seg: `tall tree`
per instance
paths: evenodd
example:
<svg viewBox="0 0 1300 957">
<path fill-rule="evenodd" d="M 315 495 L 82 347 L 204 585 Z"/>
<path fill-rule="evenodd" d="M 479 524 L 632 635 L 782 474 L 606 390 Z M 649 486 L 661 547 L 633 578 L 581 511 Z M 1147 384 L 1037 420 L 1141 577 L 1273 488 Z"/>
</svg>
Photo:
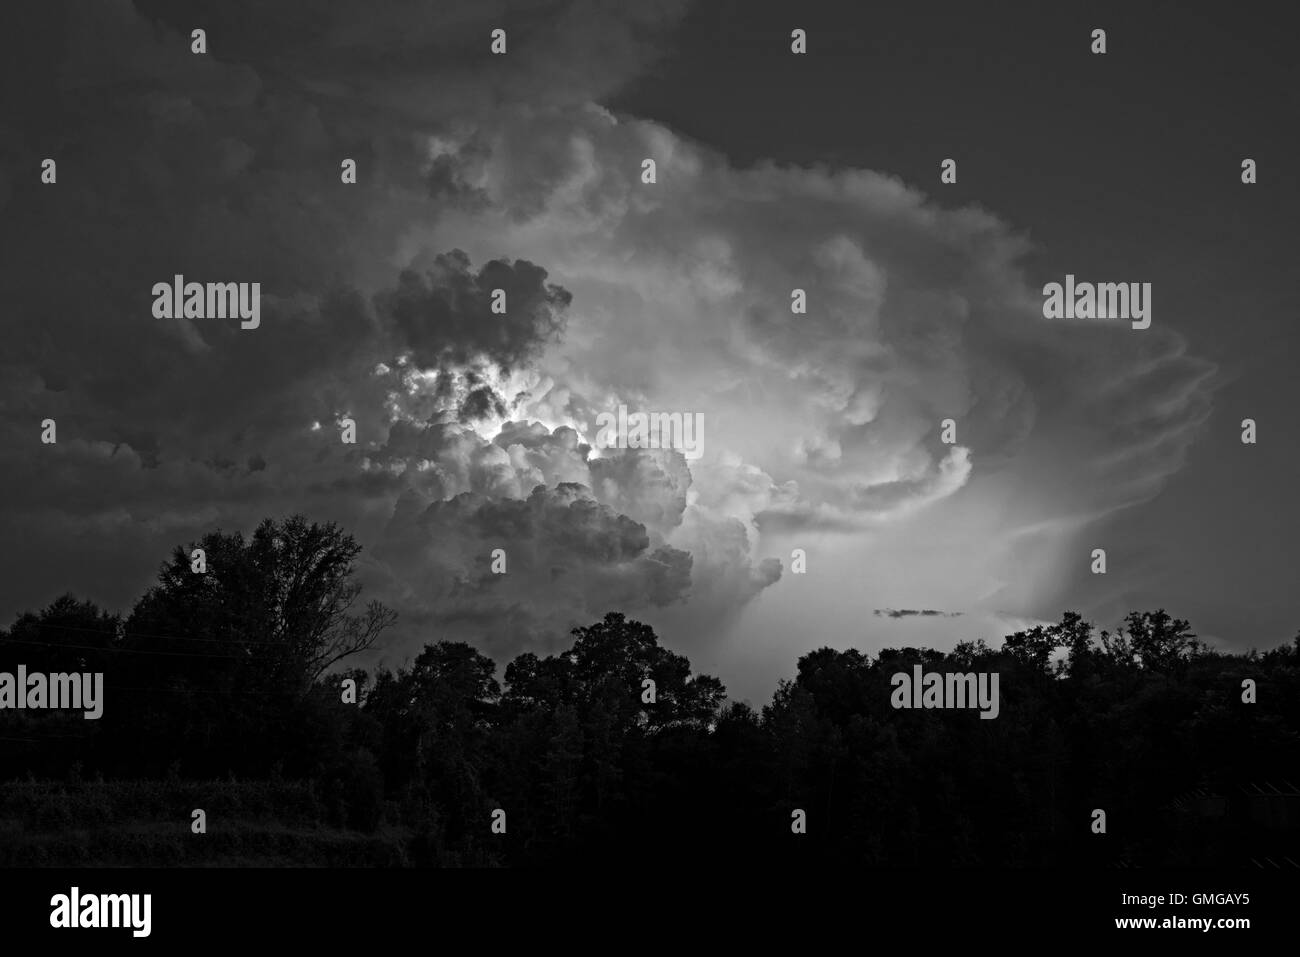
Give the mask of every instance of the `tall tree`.
<svg viewBox="0 0 1300 957">
<path fill-rule="evenodd" d="M 159 582 L 137 603 L 128 629 L 146 639 L 179 640 L 179 646 L 170 650 L 196 654 L 223 653 L 259 666 L 280 689 L 303 692 L 332 665 L 373 646 L 380 634 L 396 620 L 396 613 L 379 602 L 371 600 L 359 615 L 351 612 L 363 588 L 353 580 L 354 562 L 361 545 L 333 523 L 317 524 L 297 515 L 282 521 L 264 520 L 247 542 L 240 533 L 209 532 L 197 545 L 177 549 L 160 571 Z M 195 548 L 203 549 L 205 571 L 193 570 Z"/>
</svg>

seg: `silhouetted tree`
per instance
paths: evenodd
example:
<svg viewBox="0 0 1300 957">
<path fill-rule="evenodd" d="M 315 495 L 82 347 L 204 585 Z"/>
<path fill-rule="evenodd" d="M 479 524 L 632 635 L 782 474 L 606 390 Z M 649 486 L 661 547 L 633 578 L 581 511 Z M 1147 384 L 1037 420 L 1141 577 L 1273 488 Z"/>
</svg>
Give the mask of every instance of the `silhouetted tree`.
<svg viewBox="0 0 1300 957">
<path fill-rule="evenodd" d="M 262 668 L 279 688 L 304 690 L 334 663 L 371 647 L 397 614 L 374 600 L 359 614 L 351 613 L 363 587 L 352 579 L 359 544 L 333 523 L 317 524 L 297 515 L 280 522 L 263 520 L 248 542 L 239 534 L 208 533 L 197 545 L 177 549 L 160 571 L 158 584 L 136 604 L 127 631 L 186 641 L 179 649 L 198 653 L 198 642 L 207 642 Z M 192 571 L 192 553 L 197 546 L 205 551 L 206 572 Z"/>
<path fill-rule="evenodd" d="M 1244 864 L 1243 849 L 1267 845 L 1295 858 L 1295 823 L 1275 807 L 1263 813 L 1242 796 L 1247 783 L 1294 780 L 1300 761 L 1300 639 L 1259 655 L 1207 651 L 1185 621 L 1160 610 L 1130 613 L 1116 630 L 1098 632 L 1076 612 L 1007 636 L 1001 647 L 965 640 L 948 653 L 926 648 L 882 649 L 875 658 L 855 649 L 819 648 L 804 654 L 762 709 L 726 700 L 724 685 L 661 644 L 653 628 L 614 612 L 573 632 L 570 648 L 544 657 L 524 652 L 506 665 L 501 685 L 494 662 L 465 642 L 432 642 L 396 672 L 331 669 L 374 643 L 394 617 L 377 603 L 354 616 L 356 543 L 338 529 L 294 518 L 261 524 L 250 540 L 217 532 L 202 538 L 208 571 L 191 571 L 191 549 L 177 549 L 127 622 L 69 594 L 0 631 L 0 671 L 105 671 L 106 716 L 95 723 L 65 712 L 0 710 L 0 775 L 75 781 L 101 774 L 180 788 L 187 778 L 237 775 L 270 782 L 307 781 L 318 824 L 390 836 L 409 863 L 437 866 L 508 864 L 602 866 L 637 861 L 757 866 L 1110 865 L 1121 855 L 1134 865 Z M 917 665 L 930 672 L 995 672 L 1000 678 L 997 720 L 982 720 L 973 709 L 893 709 L 892 677 Z M 0 789 L 0 820 L 35 815 L 38 830 L 101 811 Z M 1203 820 L 1180 809 L 1177 796 L 1191 788 L 1221 796 L 1225 810 Z M 1090 840 L 1089 814 L 1097 806 L 1109 811 L 1108 840 Z M 508 811 L 508 833 L 490 835 L 490 813 Z M 808 815 L 807 834 L 790 832 L 795 808 Z M 348 679 L 357 682 L 358 705 L 341 701 Z M 1247 678 L 1259 687 L 1255 702 L 1241 700 Z"/>
</svg>

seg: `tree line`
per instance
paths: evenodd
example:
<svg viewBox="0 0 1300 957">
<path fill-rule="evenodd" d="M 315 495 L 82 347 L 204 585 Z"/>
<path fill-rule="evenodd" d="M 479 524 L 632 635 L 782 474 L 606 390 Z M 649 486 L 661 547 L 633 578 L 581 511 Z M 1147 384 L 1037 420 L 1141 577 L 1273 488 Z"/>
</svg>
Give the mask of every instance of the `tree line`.
<svg viewBox="0 0 1300 957">
<path fill-rule="evenodd" d="M 153 585 L 124 618 L 68 594 L 0 631 L 0 671 L 104 672 L 104 717 L 87 722 L 79 712 L 0 710 L 0 780 L 215 781 L 307 782 L 330 810 L 324 826 L 365 833 L 398 832 L 408 862 L 423 866 L 736 864 L 845 866 L 1074 866 L 1238 864 L 1255 852 L 1296 849 L 1295 801 L 1264 815 L 1247 795 L 1260 782 L 1300 781 L 1300 638 L 1265 653 L 1227 654 L 1205 648 L 1186 622 L 1161 610 L 1131 613 L 1114 631 L 1098 630 L 1078 614 L 1006 637 L 998 649 L 978 639 L 945 652 L 923 648 L 886 649 L 874 658 L 854 649 L 809 651 L 761 709 L 728 698 L 723 684 L 662 645 L 651 628 L 615 612 L 573 632 L 570 648 L 554 655 L 520 654 L 503 668 L 464 642 L 434 641 L 398 670 L 348 668 L 349 659 L 375 646 L 396 615 L 377 601 L 361 607 L 353 564 L 361 548 L 341 528 L 296 517 L 262 523 L 250 537 L 216 531 L 173 553 Z M 928 672 L 997 672 L 1002 705 L 995 721 L 964 710 L 894 710 L 890 677 L 919 663 Z M 505 834 L 490 828 L 495 810 L 505 810 Z M 1105 811 L 1106 833 L 1094 829 L 1097 809 Z M 1224 800 L 1188 804 L 1188 793 Z M 805 833 L 791 823 L 803 811 Z"/>
</svg>

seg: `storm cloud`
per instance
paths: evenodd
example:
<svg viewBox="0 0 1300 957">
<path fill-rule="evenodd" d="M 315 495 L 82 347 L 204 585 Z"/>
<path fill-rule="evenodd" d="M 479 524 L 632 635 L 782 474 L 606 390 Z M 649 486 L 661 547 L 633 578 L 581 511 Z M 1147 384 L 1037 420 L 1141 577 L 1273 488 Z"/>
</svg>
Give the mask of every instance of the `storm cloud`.
<svg viewBox="0 0 1300 957">
<path fill-rule="evenodd" d="M 826 537 L 811 566 L 854 588 L 845 539 L 875 548 L 898 527 L 951 507 L 969 569 L 955 576 L 902 549 L 893 553 L 935 600 L 990 603 L 1027 616 L 1035 569 L 1051 567 L 1089 523 L 1154 495 L 1180 467 L 1211 407 L 1216 370 L 1158 318 L 1150 331 L 1047 322 L 1023 262 L 1032 248 L 1025 235 L 983 208 L 946 209 L 891 175 L 853 168 L 736 163 L 659 123 L 611 112 L 600 102 L 653 63 L 684 6 L 582 2 L 509 4 L 510 54 L 493 59 L 487 37 L 507 13 L 504 3 L 307 4 L 288 12 L 244 1 L 204 11 L 210 54 L 189 53 L 192 5 L 114 1 L 79 7 L 46 89 L 5 92 L 0 201 L 11 259 L 0 283 L 9 311 L 0 370 L 0 464 L 7 478 L 0 530 L 30 547 L 10 575 L 5 614 L 43 603 L 67 587 L 119 609 L 138 595 L 169 548 L 214 527 L 251 529 L 262 517 L 298 512 L 342 522 L 363 544 L 366 589 L 403 615 L 385 655 L 398 661 L 435 637 L 461 636 L 503 656 L 558 647 L 568 629 L 613 609 L 641 612 L 689 650 L 710 648 L 754 601 L 792 587 L 791 548 Z M 190 280 L 261 282 L 262 325 L 152 318 L 148 290 L 181 272 Z M 618 409 L 702 416 L 703 457 L 688 461 L 678 449 L 596 449 L 597 418 Z M 57 157 L 58 186 L 40 184 L 37 159 Z M 994 492 L 962 512 L 985 476 L 999 477 Z M 57 445 L 37 442 L 42 419 L 58 421 Z M 357 184 L 340 182 L 342 159 L 357 161 Z M 338 441 L 344 419 L 356 423 L 356 445 Z M 807 313 L 791 313 L 793 290 L 807 293 Z M 658 164 L 655 184 L 640 180 L 645 158 Z M 956 443 L 941 441 L 943 420 L 956 422 Z M 494 549 L 505 551 L 507 573 L 492 571 Z M 509 303 L 504 315 L 490 308 L 498 288 Z"/>
</svg>

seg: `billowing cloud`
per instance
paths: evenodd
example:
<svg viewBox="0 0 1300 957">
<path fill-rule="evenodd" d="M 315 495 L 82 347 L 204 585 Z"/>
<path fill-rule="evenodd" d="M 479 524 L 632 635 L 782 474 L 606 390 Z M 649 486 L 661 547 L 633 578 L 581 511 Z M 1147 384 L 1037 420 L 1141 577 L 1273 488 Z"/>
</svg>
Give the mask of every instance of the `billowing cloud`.
<svg viewBox="0 0 1300 957">
<path fill-rule="evenodd" d="M 989 615 L 1019 604 L 1025 618 L 1045 614 L 1074 576 L 1083 530 L 1120 509 L 1148 500 L 1180 468 L 1211 407 L 1216 367 L 1189 353 L 1172 316 L 1141 332 L 1126 324 L 1044 320 L 1039 286 L 1026 275 L 1027 239 L 992 214 L 978 209 L 946 210 L 891 177 L 866 171 L 757 165 L 744 169 L 656 124 L 589 107 L 520 110 L 499 125 L 482 125 L 463 140 L 431 143 L 431 153 L 483 201 L 472 210 L 453 210 L 410 239 L 437 247 L 454 237 L 468 250 L 516 256 L 529 249 L 574 296 L 566 336 L 543 351 L 536 368 L 566 399 L 550 408 L 590 442 L 598 414 L 618 408 L 700 414 L 705 425 L 704 456 L 689 463 L 691 483 L 684 521 L 669 540 L 695 556 L 695 604 L 704 619 L 706 570 L 740 568 L 742 581 L 776 583 L 758 570 L 810 536 L 854 532 L 867 547 L 823 543 L 821 572 L 850 584 L 853 563 L 903 562 L 925 583 L 961 590 L 950 598 Z M 949 539 L 936 520 L 967 529 L 958 546 L 967 556 L 965 571 L 910 543 L 890 554 L 869 551 L 879 529 L 908 524 L 924 538 Z M 730 592 L 724 617 L 767 586 Z M 735 521 L 745 534 L 724 548 L 726 523 Z M 644 159 L 656 160 L 656 183 L 641 181 Z M 807 296 L 807 314 L 791 312 L 795 289 Z M 956 442 L 944 442 L 944 421 L 952 420 Z M 937 503 L 955 503 L 935 520 Z"/>
<path fill-rule="evenodd" d="M 1179 466 L 1209 408 L 1214 369 L 1157 319 L 1151 330 L 1045 321 L 1023 266 L 1028 241 L 988 211 L 944 209 L 892 177 L 863 170 L 759 164 L 745 169 L 656 123 L 614 115 L 596 103 L 655 59 L 658 38 L 680 18 L 680 4 L 592 3 L 310 4 L 288 13 L 243 0 L 204 14 L 210 54 L 190 54 L 191 5 L 109 0 L 80 15 L 48 90 L 5 88 L 3 225 L 24 239 L 0 282 L 9 313 L 0 371 L 0 465 L 7 478 L 0 530 L 31 547 L 9 579 L 16 611 L 69 586 L 119 608 L 139 593 L 169 546 L 215 526 L 249 528 L 262 517 L 298 511 L 344 523 L 366 545 L 365 584 L 402 614 L 393 658 L 447 634 L 480 641 L 498 656 L 557 645 L 568 628 L 618 608 L 673 625 L 673 640 L 694 647 L 718 640 L 745 607 L 794 585 L 784 565 L 794 538 L 852 534 L 872 547 L 904 526 L 925 542 L 939 509 L 970 572 L 958 573 L 902 546 L 892 555 L 923 595 L 878 601 L 988 602 L 1029 618 L 1033 574 L 1050 569 L 1089 521 L 1150 497 Z M 263 324 L 152 318 L 149 290 L 178 273 L 191 280 L 261 282 Z M 599 422 L 619 408 L 701 421 L 701 450 L 598 447 Z M 825 547 L 812 564 L 856 595 L 856 557 Z M 59 159 L 58 185 L 43 187 L 34 171 L 45 154 Z M 493 27 L 508 29 L 510 53 L 494 58 L 487 46 Z M 58 421 L 58 443 L 39 444 L 42 419 Z M 342 159 L 357 160 L 357 184 L 340 182 Z M 356 423 L 356 445 L 339 442 L 343 420 Z M 656 182 L 642 182 L 643 160 L 656 161 Z M 791 312 L 795 289 L 806 294 L 807 312 Z"/>
<path fill-rule="evenodd" d="M 481 129 L 461 147 L 439 144 L 441 159 L 467 152 L 476 190 L 491 201 L 488 210 L 449 215 L 423 235 L 432 241 L 455 235 L 469 247 L 542 250 L 549 269 L 575 294 L 574 330 L 543 365 L 598 410 L 626 401 L 641 409 L 702 411 L 708 426 L 707 459 L 695 473 L 701 503 L 745 500 L 752 515 L 774 523 L 833 525 L 894 518 L 959 491 L 977 468 L 999 468 L 1026 451 L 1050 451 L 1063 465 L 1095 477 L 1097 490 L 1080 498 L 1078 512 L 1095 515 L 1148 496 L 1174 470 L 1208 408 L 1212 364 L 1188 355 L 1181 339 L 1166 328 L 1135 332 L 1124 324 L 1050 323 L 1040 315 L 1041 298 L 1021 273 L 1026 241 L 987 212 L 941 209 L 894 179 L 865 171 L 731 166 L 721 157 L 654 124 L 589 109 L 524 111 L 497 129 Z M 657 160 L 657 183 L 640 182 L 642 158 Z M 791 314 L 792 291 L 807 293 L 807 315 Z M 956 444 L 939 441 L 945 418 L 955 421 Z M 1070 443 L 1077 454 L 1058 455 Z"/>
</svg>

